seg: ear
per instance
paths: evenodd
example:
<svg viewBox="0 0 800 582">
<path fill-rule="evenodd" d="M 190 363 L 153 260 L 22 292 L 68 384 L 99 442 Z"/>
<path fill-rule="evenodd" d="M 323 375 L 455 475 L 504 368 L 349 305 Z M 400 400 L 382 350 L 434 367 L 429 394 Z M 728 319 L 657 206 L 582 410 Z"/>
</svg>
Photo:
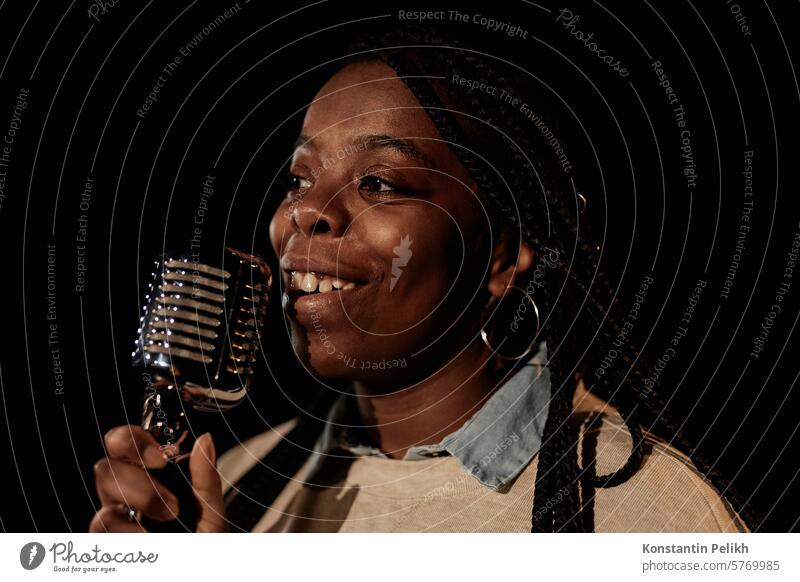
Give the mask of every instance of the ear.
<svg viewBox="0 0 800 582">
<path fill-rule="evenodd" d="M 492 260 L 488 284 L 488 289 L 491 295 L 499 299 L 504 295 L 507 287 L 514 285 L 517 278 L 531 268 L 535 257 L 535 251 L 530 245 L 508 230 L 504 230 L 501 234 L 493 249 Z"/>
</svg>

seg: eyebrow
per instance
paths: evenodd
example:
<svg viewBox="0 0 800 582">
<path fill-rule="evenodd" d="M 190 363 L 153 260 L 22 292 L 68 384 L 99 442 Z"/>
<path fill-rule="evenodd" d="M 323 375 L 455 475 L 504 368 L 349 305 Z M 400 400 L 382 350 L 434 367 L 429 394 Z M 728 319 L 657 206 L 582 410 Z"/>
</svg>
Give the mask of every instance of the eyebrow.
<svg viewBox="0 0 800 582">
<path fill-rule="evenodd" d="M 398 152 L 406 157 L 422 163 L 429 167 L 436 167 L 432 160 L 425 152 L 408 140 L 399 137 L 386 134 L 368 134 L 357 137 L 348 148 L 355 148 L 354 153 L 360 151 L 368 151 L 380 149 L 387 149 Z M 300 135 L 294 144 L 294 148 L 306 147 L 316 151 L 318 149 L 313 137 L 304 135 Z"/>
</svg>

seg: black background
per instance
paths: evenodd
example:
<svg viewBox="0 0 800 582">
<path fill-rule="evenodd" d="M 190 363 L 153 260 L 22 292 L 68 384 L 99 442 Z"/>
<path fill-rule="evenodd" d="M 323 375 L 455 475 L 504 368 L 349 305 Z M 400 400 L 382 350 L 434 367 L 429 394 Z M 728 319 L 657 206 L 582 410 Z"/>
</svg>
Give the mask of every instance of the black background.
<svg viewBox="0 0 800 582">
<path fill-rule="evenodd" d="M 95 19 L 89 17 L 90 2 L 5 2 L 0 6 L 1 134 L 6 134 L 20 89 L 30 90 L 10 157 L 0 215 L 3 256 L 2 410 L 0 426 L 3 453 L 0 525 L 4 531 L 85 531 L 97 504 L 91 466 L 103 454 L 102 434 L 112 426 L 136 421 L 143 388 L 128 363 L 149 262 L 161 248 L 187 246 L 204 178 L 215 175 L 215 191 L 203 229 L 203 252 L 214 254 L 228 243 L 269 256 L 266 225 L 282 193 L 276 187 L 308 102 L 324 80 L 323 62 L 341 57 L 353 36 L 377 26 L 406 26 L 397 11 L 420 9 L 411 3 L 358 5 L 334 0 L 312 4 L 245 3 L 183 58 L 143 120 L 137 114 L 162 70 L 192 38 L 234 2 L 120 1 Z M 691 325 L 656 386 L 702 452 L 727 474 L 764 520 L 759 531 L 792 531 L 798 528 L 797 352 L 790 344 L 797 322 L 800 275 L 797 271 L 759 358 L 748 355 L 782 278 L 792 240 L 800 231 L 793 147 L 797 135 L 800 95 L 795 69 L 797 4 L 738 1 L 752 35 L 743 35 L 729 4 L 680 1 L 572 4 L 494 2 L 481 9 L 443 6 L 520 25 L 529 31 L 528 39 L 510 38 L 471 22 L 457 25 L 467 46 L 504 57 L 540 76 L 569 106 L 562 118 L 565 134 L 577 134 L 570 150 L 578 183 L 603 244 L 603 265 L 620 290 L 620 316 L 626 312 L 645 274 L 655 278 L 634 332 L 646 358 L 658 359 L 668 345 L 698 278 L 708 282 Z M 221 449 L 288 417 L 307 402 L 314 385 L 297 369 L 277 316 L 251 402 L 215 421 L 215 437 Z M 697 186 L 690 192 L 683 177 L 679 130 L 650 63 L 660 60 L 686 112 L 698 174 Z M 719 297 L 736 245 L 743 203 L 743 151 L 753 150 L 754 210 L 729 299 Z M 604 65 L 554 18 L 563 6 L 580 15 L 578 26 L 624 63 L 631 73 L 624 79 Z M 48 345 L 48 244 L 55 244 L 57 346 Z M 88 214 L 85 290 L 76 292 L 79 215 Z M 65 385 L 62 394 L 56 392 L 51 349 L 58 346 Z M 88 211 L 80 210 L 81 192 L 88 176 L 95 182 Z"/>
</svg>

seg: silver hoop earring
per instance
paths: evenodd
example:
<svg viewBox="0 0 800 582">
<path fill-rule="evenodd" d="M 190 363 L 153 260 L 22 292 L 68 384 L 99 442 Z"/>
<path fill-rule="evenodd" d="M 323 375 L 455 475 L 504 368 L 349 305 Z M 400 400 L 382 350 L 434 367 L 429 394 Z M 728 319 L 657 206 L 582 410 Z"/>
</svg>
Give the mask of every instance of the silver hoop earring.
<svg viewBox="0 0 800 582">
<path fill-rule="evenodd" d="M 485 345 L 494 353 L 503 360 L 516 361 L 526 357 L 532 350 L 538 338 L 540 330 L 540 318 L 538 308 L 531 294 L 519 287 L 513 286 L 508 286 L 503 296 L 503 300 L 511 289 L 517 290 L 523 293 L 524 296 L 523 301 L 515 312 L 515 314 L 528 310 L 524 307 L 526 301 L 531 305 L 536 318 L 536 327 L 534 336 L 524 352 L 518 355 L 506 355 L 501 353 L 490 344 L 489 333 L 486 328 L 487 313 L 498 299 L 493 296 L 487 304 L 482 315 L 481 324 L 481 337 Z M 515 320 L 508 325 L 509 329 L 513 329 L 515 325 L 518 326 L 518 322 L 515 315 Z"/>
<path fill-rule="evenodd" d="M 588 202 L 586 198 L 583 194 L 579 193 L 576 193 L 577 196 L 579 200 L 578 205 L 578 212 L 581 214 L 585 211 L 587 206 Z"/>
</svg>

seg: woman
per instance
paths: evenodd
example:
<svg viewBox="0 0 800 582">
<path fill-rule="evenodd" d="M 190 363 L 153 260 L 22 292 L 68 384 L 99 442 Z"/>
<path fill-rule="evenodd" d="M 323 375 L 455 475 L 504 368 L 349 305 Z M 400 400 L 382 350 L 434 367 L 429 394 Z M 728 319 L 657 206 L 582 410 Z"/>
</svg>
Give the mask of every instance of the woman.
<svg viewBox="0 0 800 582">
<path fill-rule="evenodd" d="M 620 327 L 606 317 L 611 295 L 596 267 L 598 251 L 580 217 L 586 198 L 575 193 L 564 162 L 564 149 L 521 115 L 520 101 L 544 108 L 547 100 L 522 71 L 483 54 L 456 49 L 426 32 L 422 37 L 385 40 L 385 49 L 364 48 L 333 74 L 309 106 L 291 163 L 288 194 L 270 222 L 270 241 L 280 261 L 284 309 L 293 348 L 300 362 L 317 381 L 342 380 L 348 385 L 318 423 L 313 416 L 276 427 L 227 452 L 217 463 L 210 435 L 199 438 L 189 461 L 200 508 L 198 531 L 749 531 L 712 482 L 681 451 L 642 428 L 636 419 L 641 409 L 652 408 L 664 436 L 676 436 L 652 390 L 639 399 L 642 366 L 632 367 L 638 352 L 626 343 L 613 367 L 599 367 Z M 176 497 L 144 471 L 166 464 L 151 436 L 136 427 L 117 427 L 105 437 L 109 455 L 95 466 L 102 505 L 91 524 L 92 531 L 142 531 L 127 515 L 132 505 L 154 520 L 174 519 Z"/>
</svg>

